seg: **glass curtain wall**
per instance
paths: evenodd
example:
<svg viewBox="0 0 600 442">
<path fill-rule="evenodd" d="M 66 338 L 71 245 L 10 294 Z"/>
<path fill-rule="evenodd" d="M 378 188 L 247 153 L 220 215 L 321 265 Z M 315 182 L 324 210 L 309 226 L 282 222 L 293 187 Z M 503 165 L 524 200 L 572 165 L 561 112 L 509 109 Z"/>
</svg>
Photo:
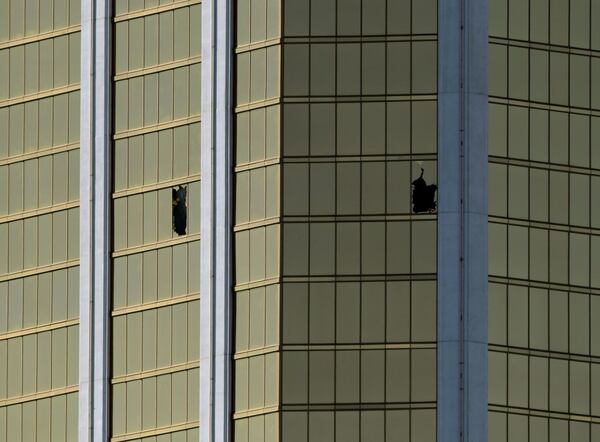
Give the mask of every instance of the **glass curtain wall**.
<svg viewBox="0 0 600 442">
<path fill-rule="evenodd" d="M 116 0 L 114 4 L 114 109 L 113 158 L 112 347 L 112 413 L 111 432 L 113 441 L 174 442 L 198 442 L 199 396 L 200 140 L 201 2 L 194 0 L 173 2 L 168 0 Z"/>
<path fill-rule="evenodd" d="M 600 2 L 594 0 L 490 0 L 489 225 L 489 433 L 491 442 L 522 441 L 585 442 L 600 440 L 600 327 L 597 320 L 600 310 L 600 108 Z"/>
<path fill-rule="evenodd" d="M 235 308 L 235 441 L 436 441 L 436 210 L 413 212 L 410 183 L 422 174 L 427 184 L 437 184 L 437 2 L 433 0 L 300 0 L 238 0 L 237 5 L 236 91 Z"/>
<path fill-rule="evenodd" d="M 77 440 L 78 388 L 79 246 L 79 146 L 80 0 L 1 0 L 0 5 L 0 441 Z"/>
</svg>

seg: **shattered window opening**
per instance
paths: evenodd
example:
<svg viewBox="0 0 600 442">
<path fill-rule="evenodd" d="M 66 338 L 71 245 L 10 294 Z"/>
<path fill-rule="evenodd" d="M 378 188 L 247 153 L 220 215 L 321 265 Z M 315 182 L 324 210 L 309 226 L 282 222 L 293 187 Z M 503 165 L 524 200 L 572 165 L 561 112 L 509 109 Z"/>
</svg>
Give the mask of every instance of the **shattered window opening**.
<svg viewBox="0 0 600 442">
<path fill-rule="evenodd" d="M 172 188 L 172 211 L 173 231 L 181 236 L 186 234 L 187 226 L 187 187 L 179 185 L 178 189 Z"/>
<path fill-rule="evenodd" d="M 413 190 L 412 193 L 413 213 L 435 213 L 437 209 L 437 203 L 435 199 L 435 195 L 437 190 L 437 185 L 433 184 L 427 186 L 427 182 L 423 178 L 424 170 L 422 167 L 420 177 L 412 182 L 412 186 Z"/>
</svg>

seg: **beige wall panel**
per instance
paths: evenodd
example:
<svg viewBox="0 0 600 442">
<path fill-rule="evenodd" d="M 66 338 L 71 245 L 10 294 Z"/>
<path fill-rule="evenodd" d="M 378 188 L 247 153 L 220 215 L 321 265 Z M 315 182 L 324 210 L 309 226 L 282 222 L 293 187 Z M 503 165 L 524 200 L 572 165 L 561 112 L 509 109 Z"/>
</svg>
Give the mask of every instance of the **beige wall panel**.
<svg viewBox="0 0 600 442">
<path fill-rule="evenodd" d="M 38 335 L 37 348 L 37 385 L 38 391 L 45 391 L 52 388 L 51 370 L 48 369 L 51 361 L 52 351 L 52 332 L 43 332 Z"/>
<path fill-rule="evenodd" d="M 143 313 L 143 343 L 142 354 L 143 358 L 142 363 L 142 369 L 143 371 L 154 369 L 157 367 L 157 314 L 156 310 L 150 310 Z"/>
<path fill-rule="evenodd" d="M 159 271 L 157 273 L 157 291 L 158 299 L 166 299 L 172 297 L 172 263 L 171 248 L 158 249 L 158 267 Z"/>
<path fill-rule="evenodd" d="M 22 338 L 17 338 L 9 339 L 7 345 L 7 397 L 13 397 L 22 395 L 23 389 L 22 380 L 23 382 L 23 353 Z"/>
<path fill-rule="evenodd" d="M 53 118 L 39 118 L 39 124 L 38 128 L 39 132 L 39 143 L 38 148 L 45 148 L 53 146 L 53 137 L 52 133 L 53 129 Z M 46 98 L 39 101 L 39 115 L 53 115 L 53 98 Z"/>
<path fill-rule="evenodd" d="M 22 440 L 22 408 L 21 404 L 17 404 L 6 407 L 6 419 L 7 423 L 6 428 L 6 440 Z"/>
<path fill-rule="evenodd" d="M 161 35 L 165 35 L 163 39 L 162 36 L 159 40 L 159 62 L 160 64 L 169 62 L 173 60 L 173 12 L 170 11 L 163 14 L 160 14 L 159 23 Z"/>
<path fill-rule="evenodd" d="M 160 367 L 171 365 L 171 349 L 172 335 L 171 331 L 172 329 L 171 308 L 160 308 L 158 311 L 158 329 L 164 331 L 158 335 L 157 358 L 157 366 Z"/>
<path fill-rule="evenodd" d="M 58 329 L 53 331 L 52 332 L 52 388 L 58 388 L 66 386 L 67 372 L 67 329 Z"/>
<path fill-rule="evenodd" d="M 169 425 L 172 423 L 171 417 L 172 413 L 171 406 L 171 375 L 157 376 L 157 426 L 159 427 Z"/>
<path fill-rule="evenodd" d="M 39 44 L 40 62 L 39 60 L 40 71 L 40 75 L 39 79 L 40 83 L 40 90 L 47 90 L 53 88 L 55 83 L 54 78 L 54 74 L 55 70 L 54 65 L 54 41 L 50 39 L 46 40 L 41 40 Z"/>
<path fill-rule="evenodd" d="M 52 322 L 52 273 L 43 273 L 38 276 L 38 322 L 40 325 Z"/>
<path fill-rule="evenodd" d="M 142 351 L 142 316 L 140 312 L 135 314 L 128 315 L 127 320 L 127 373 L 136 373 L 141 371 Z"/>
<path fill-rule="evenodd" d="M 21 104 L 9 107 L 9 155 L 18 155 L 23 153 L 23 140 L 24 110 L 24 106 Z"/>
<path fill-rule="evenodd" d="M 9 98 L 9 50 L 4 50 L 0 52 L 0 99 L 4 100 Z"/>
<path fill-rule="evenodd" d="M 8 372 L 8 368 L 6 364 L 2 364 L 0 367 L 0 398 L 3 399 L 7 397 L 7 393 L 8 385 L 7 387 Z M 8 343 L 5 339 L 4 341 L 0 341 L 0 356 L 4 359 L 2 360 L 7 360 L 8 354 Z M 0 408 L 0 412 L 5 409 Z"/>
</svg>

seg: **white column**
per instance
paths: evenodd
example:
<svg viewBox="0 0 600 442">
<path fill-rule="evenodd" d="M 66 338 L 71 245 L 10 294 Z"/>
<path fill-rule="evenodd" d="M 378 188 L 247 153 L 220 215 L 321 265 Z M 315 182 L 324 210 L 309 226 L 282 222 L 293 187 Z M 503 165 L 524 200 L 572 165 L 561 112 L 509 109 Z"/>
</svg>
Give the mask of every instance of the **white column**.
<svg viewBox="0 0 600 442">
<path fill-rule="evenodd" d="M 202 85 L 201 208 L 201 240 L 200 395 L 200 442 L 225 442 L 230 440 L 231 398 L 231 350 L 230 345 L 232 324 L 231 313 L 232 279 L 231 275 L 232 227 L 231 219 L 232 145 L 231 133 L 232 123 L 232 0 L 214 0 L 202 2 Z"/>
<path fill-rule="evenodd" d="M 488 33 L 487 0 L 444 0 L 439 2 L 438 158 L 439 188 L 438 241 L 438 442 L 478 442 L 487 440 L 487 200 L 487 63 Z"/>
<path fill-rule="evenodd" d="M 110 169 L 111 131 L 111 36 L 110 31 L 111 0 L 82 0 L 81 62 L 80 207 L 80 329 L 79 352 L 79 442 L 109 440 L 109 369 L 110 269 L 110 251 L 111 219 L 110 206 L 111 190 Z"/>
</svg>

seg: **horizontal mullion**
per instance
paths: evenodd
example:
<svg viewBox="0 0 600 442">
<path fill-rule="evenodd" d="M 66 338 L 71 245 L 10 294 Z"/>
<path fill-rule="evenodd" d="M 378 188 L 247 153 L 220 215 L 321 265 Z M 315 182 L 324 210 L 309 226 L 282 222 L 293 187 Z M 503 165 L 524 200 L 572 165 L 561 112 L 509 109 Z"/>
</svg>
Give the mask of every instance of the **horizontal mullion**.
<svg viewBox="0 0 600 442">
<path fill-rule="evenodd" d="M 200 234 L 192 234 L 181 237 L 165 240 L 137 246 L 129 247 L 124 249 L 120 249 L 112 253 L 112 257 L 114 258 L 136 254 L 141 253 L 152 250 L 156 250 L 167 247 L 170 247 L 181 244 L 189 243 L 200 240 Z"/>
<path fill-rule="evenodd" d="M 128 130 L 115 133 L 112 139 L 117 140 L 142 135 L 167 129 L 174 128 L 190 124 L 197 123 L 201 121 L 200 115 L 195 116 L 186 117 L 161 123 Z"/>
<path fill-rule="evenodd" d="M 117 15 L 112 18 L 115 23 L 145 16 L 157 14 L 162 12 L 171 11 L 177 9 L 203 3 L 199 0 L 185 0 L 181 1 L 176 1 L 170 4 L 149 8 Z"/>
<path fill-rule="evenodd" d="M 0 224 L 2 224 L 14 221 L 26 219 L 33 217 L 37 217 L 42 215 L 59 212 L 73 208 L 79 207 L 80 203 L 79 199 L 65 203 L 62 203 L 42 208 L 34 209 L 20 212 L 13 214 L 0 217 Z"/>
<path fill-rule="evenodd" d="M 63 328 L 67 328 L 79 324 L 79 318 L 74 319 L 66 320 L 49 323 L 44 325 L 40 325 L 16 330 L 2 334 L 0 334 L 0 341 L 29 335 L 36 334 Z"/>
<path fill-rule="evenodd" d="M 170 374 L 199 368 L 199 360 L 160 368 L 115 377 L 111 380 L 111 384 L 117 384 L 154 377 L 166 374 Z"/>
<path fill-rule="evenodd" d="M 133 306 L 129 306 L 113 310 L 111 314 L 114 317 L 151 310 L 163 307 L 193 302 L 200 299 L 200 293 L 192 293 L 183 296 L 179 296 L 145 303 L 140 304 Z"/>
<path fill-rule="evenodd" d="M 0 44 L 0 50 L 12 47 L 23 45 L 30 43 L 53 38 L 74 33 L 81 32 L 81 25 L 75 25 L 64 28 L 48 32 L 37 34 L 16 39 L 7 41 Z"/>
<path fill-rule="evenodd" d="M 117 199 L 129 196 L 172 187 L 182 184 L 194 183 L 200 181 L 200 174 L 196 174 L 166 181 L 162 181 L 154 184 L 149 184 L 117 191 L 112 194 L 112 199 Z"/>
<path fill-rule="evenodd" d="M 0 401 L 0 407 L 4 407 L 12 405 L 19 404 L 53 397 L 60 396 L 80 391 L 79 390 L 79 385 L 75 385 L 66 387 L 54 389 L 42 392 L 35 392 L 37 393 L 6 399 Z"/>
<path fill-rule="evenodd" d="M 0 275 L 0 282 L 3 282 L 18 279 L 24 278 L 30 276 L 37 275 L 58 270 L 66 269 L 74 267 L 79 266 L 79 258 L 75 259 L 69 260 L 44 266 L 36 267 L 29 269 L 19 271 Z"/>
<path fill-rule="evenodd" d="M 201 63 L 201 57 L 197 56 L 181 60 L 160 64 L 155 66 L 138 69 L 118 74 L 114 76 L 113 81 L 117 82 L 118 81 L 137 77 L 151 74 L 175 69 L 179 67 L 188 66 L 199 63 Z"/>
<path fill-rule="evenodd" d="M 73 150 L 76 150 L 80 148 L 80 142 L 78 141 L 76 142 L 53 146 L 52 147 L 40 149 L 33 151 L 17 155 L 7 157 L 0 159 L 0 166 L 8 165 L 33 159 Z"/>
<path fill-rule="evenodd" d="M 80 84 L 76 82 L 76 84 L 64 86 L 30 94 L 3 100 L 0 100 L 0 108 L 2 108 L 33 101 L 40 100 L 46 98 L 60 95 L 80 90 Z"/>
<path fill-rule="evenodd" d="M 111 437 L 110 442 L 123 442 L 127 441 L 143 439 L 143 438 L 161 435 L 176 432 L 195 428 L 199 427 L 199 421 L 192 421 L 185 423 L 172 425 L 150 430 L 138 431 L 140 432 L 127 433 L 122 435 Z"/>
</svg>

